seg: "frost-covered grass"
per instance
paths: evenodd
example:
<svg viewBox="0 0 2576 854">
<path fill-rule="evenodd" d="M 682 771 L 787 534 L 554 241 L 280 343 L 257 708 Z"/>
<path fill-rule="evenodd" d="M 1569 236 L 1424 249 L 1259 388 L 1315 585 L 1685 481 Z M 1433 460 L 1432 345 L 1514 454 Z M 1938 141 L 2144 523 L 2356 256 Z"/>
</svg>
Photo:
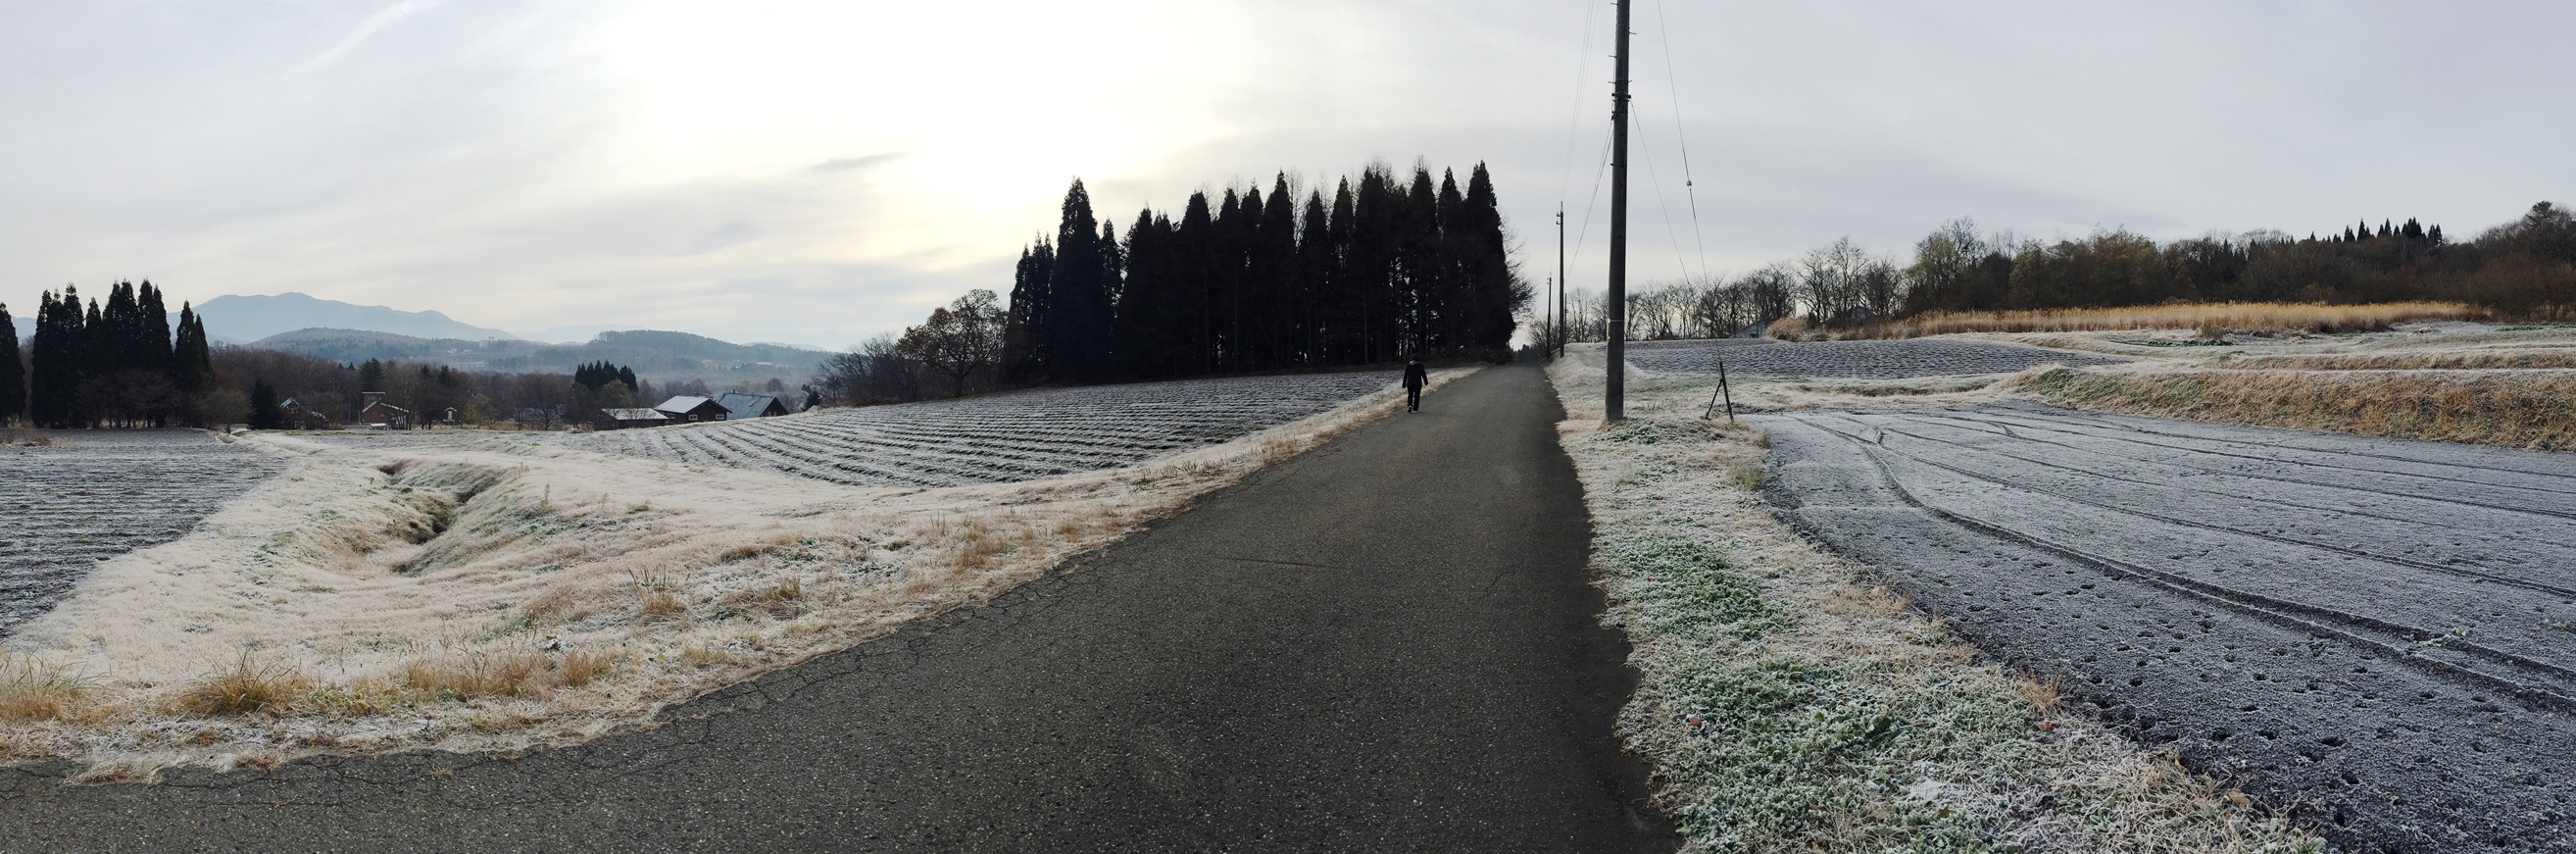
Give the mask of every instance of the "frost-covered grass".
<svg viewBox="0 0 2576 854">
<path fill-rule="evenodd" d="M 1711 382 L 1631 379 L 1628 423 L 1602 429 L 1598 361 L 1567 360 L 1550 372 L 1571 416 L 1559 430 L 1584 482 L 1596 529 L 1595 558 L 1614 621 L 1628 633 L 1643 681 L 1620 722 L 1623 737 L 1654 764 L 1659 798 L 1686 834 L 1689 850 L 1717 852 L 1939 852 L 1962 851 L 2235 852 L 2323 850 L 2321 840 L 2263 815 L 2241 797 L 2056 704 L 2052 686 L 2023 679 L 1988 661 L 1878 585 L 1866 569 L 1821 552 L 1770 515 L 1756 495 L 1765 450 L 1760 432 L 1700 418 Z"/>
<path fill-rule="evenodd" d="M 73 759 L 92 763 L 81 782 L 145 779 L 174 764 L 267 767 L 305 753 L 418 749 L 501 750 L 582 740 L 648 722 L 655 708 L 890 632 L 912 620 L 984 601 L 1270 463 L 1396 410 L 1403 396 L 1389 384 L 1314 415 L 1119 467 L 957 487 L 873 486 L 587 451 L 555 441 L 333 442 L 265 433 L 246 440 L 292 458 L 292 468 L 218 510 L 183 538 L 100 562 L 61 603 L 0 641 L 0 760 Z M 1468 373 L 1438 371 L 1434 385 Z"/>
</svg>

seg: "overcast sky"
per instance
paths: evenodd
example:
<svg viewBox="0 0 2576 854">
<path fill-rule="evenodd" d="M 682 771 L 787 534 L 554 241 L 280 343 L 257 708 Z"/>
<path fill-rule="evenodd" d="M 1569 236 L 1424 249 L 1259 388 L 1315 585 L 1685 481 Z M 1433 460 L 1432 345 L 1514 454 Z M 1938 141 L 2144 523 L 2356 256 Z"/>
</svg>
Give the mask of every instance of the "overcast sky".
<svg viewBox="0 0 2576 854">
<path fill-rule="evenodd" d="M 908 324 L 971 287 L 1007 292 L 1010 264 L 1032 236 L 1051 231 L 1067 180 L 1081 175 L 1103 214 L 1124 225 L 1142 205 L 1177 209 L 1192 189 L 1268 182 L 1276 170 L 1326 182 L 1372 161 L 1491 167 L 1529 279 L 1553 273 L 1556 204 L 1568 207 L 1577 287 L 1601 286 L 1607 191 L 1594 198 L 1607 129 L 1611 4 L 1581 0 L 1133 2 L 536 2 L 356 2 L 0 2 L 0 300 L 25 317 L 41 289 L 149 278 L 179 299 L 285 291 L 420 311 L 524 333 L 560 327 L 661 328 L 836 347 Z M 1891 254 L 1953 216 L 2042 238 L 2123 226 L 2162 238 L 2260 227 L 2304 233 L 2415 215 L 2465 237 L 2547 199 L 2576 202 L 2575 3 L 1712 3 L 1637 0 L 1632 282 L 1748 269 L 1845 235 Z"/>
</svg>

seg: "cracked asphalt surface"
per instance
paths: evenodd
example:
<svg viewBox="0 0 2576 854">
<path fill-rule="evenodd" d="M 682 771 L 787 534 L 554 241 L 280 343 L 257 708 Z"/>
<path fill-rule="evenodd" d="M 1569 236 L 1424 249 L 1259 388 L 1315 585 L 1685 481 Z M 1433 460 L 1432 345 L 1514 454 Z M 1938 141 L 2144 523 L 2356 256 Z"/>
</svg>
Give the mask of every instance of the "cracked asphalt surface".
<svg viewBox="0 0 2576 854">
<path fill-rule="evenodd" d="M 2094 712 L 2310 823 L 2343 850 L 2358 852 L 2566 852 L 2576 847 L 2576 615 L 2576 455 L 2109 415 L 2020 404 L 1893 412 L 1804 412 L 1759 416 L 1779 463 L 1768 494 L 1789 519 L 1843 552 L 1876 565 L 1893 586 L 1992 653 L 2051 678 Z"/>
<path fill-rule="evenodd" d="M 662 727 L 519 756 L 434 754 L 303 759 L 270 771 L 168 773 L 159 785 L 64 786 L 71 765 L 0 769 L 0 848 L 8 851 L 641 850 L 1083 851 L 1343 850 L 1656 851 L 1676 846 L 1669 825 L 1648 807 L 1644 766 L 1621 752 L 1612 723 L 1634 684 L 1622 638 L 1596 621 L 1603 600 L 1585 579 L 1589 528 L 1575 474 L 1552 434 L 1562 413 L 1535 367 L 1491 368 L 1426 396 L 1423 413 L 1398 414 L 1261 473 L 1115 546 L 1002 597 L 666 710 Z"/>
</svg>

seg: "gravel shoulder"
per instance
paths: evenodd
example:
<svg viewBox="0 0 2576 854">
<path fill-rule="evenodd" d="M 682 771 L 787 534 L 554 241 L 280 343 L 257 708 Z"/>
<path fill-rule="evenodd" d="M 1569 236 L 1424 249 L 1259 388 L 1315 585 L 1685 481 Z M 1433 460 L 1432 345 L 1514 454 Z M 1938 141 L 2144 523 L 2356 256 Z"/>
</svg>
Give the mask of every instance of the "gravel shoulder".
<svg viewBox="0 0 2576 854">
<path fill-rule="evenodd" d="M 1786 517 L 1844 554 L 1876 566 L 1894 587 L 1996 656 L 2050 677 L 2102 717 L 2299 815 L 2348 851 L 2552 851 L 2576 846 L 2567 818 L 2576 808 L 2576 650 L 2576 575 L 2576 458 L 2554 454 L 2115 416 L 2022 405 L 1893 412 L 1794 412 L 1755 418 L 1772 436 L 1776 466 L 1768 493 Z"/>
</svg>

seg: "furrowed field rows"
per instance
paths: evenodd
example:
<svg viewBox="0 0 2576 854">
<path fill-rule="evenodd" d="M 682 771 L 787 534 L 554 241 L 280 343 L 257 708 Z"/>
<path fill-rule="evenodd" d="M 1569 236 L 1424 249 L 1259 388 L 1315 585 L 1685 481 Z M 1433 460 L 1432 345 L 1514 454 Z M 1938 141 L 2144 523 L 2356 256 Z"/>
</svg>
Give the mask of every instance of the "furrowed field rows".
<svg viewBox="0 0 2576 854">
<path fill-rule="evenodd" d="M 49 447 L 0 448 L 0 481 L 17 487 L 0 504 L 0 636 L 40 614 L 79 582 L 99 560 L 180 538 L 218 506 L 287 467 L 281 458 L 219 440 L 204 431 L 65 431 L 50 433 L 56 444 Z"/>
<path fill-rule="evenodd" d="M 613 432 L 574 439 L 575 447 L 672 461 L 774 471 L 854 485 L 947 486 L 1010 481 L 1134 464 L 1162 454 L 1214 444 L 1322 412 L 1391 384 L 1391 372 L 1350 373 L 1183 381 L 1030 391 L 941 402 L 839 409 L 786 417 Z"/>
<path fill-rule="evenodd" d="M 1626 360 L 1636 367 L 1659 374 L 1682 376 L 1716 376 L 1721 359 L 1729 375 L 1751 377 L 1901 379 L 1929 376 L 2010 373 L 2043 364 L 2058 363 L 2076 367 L 2119 363 L 2126 359 L 2005 344 L 1933 339 L 1791 343 L 1764 339 L 1699 340 L 1636 342 L 1628 345 Z"/>
<path fill-rule="evenodd" d="M 2063 682 L 2066 692 L 2190 759 L 2309 813 L 2330 836 L 2357 850 L 2570 850 L 2576 833 L 2553 817 L 2576 813 L 2576 461 L 2557 453 L 2489 449 L 2070 412 L 2030 405 L 1889 413 L 1809 412 L 1762 417 L 1778 459 L 1768 494 L 1792 521 L 1840 550 L 1880 566 L 1892 585 L 2001 657 Z"/>
</svg>

